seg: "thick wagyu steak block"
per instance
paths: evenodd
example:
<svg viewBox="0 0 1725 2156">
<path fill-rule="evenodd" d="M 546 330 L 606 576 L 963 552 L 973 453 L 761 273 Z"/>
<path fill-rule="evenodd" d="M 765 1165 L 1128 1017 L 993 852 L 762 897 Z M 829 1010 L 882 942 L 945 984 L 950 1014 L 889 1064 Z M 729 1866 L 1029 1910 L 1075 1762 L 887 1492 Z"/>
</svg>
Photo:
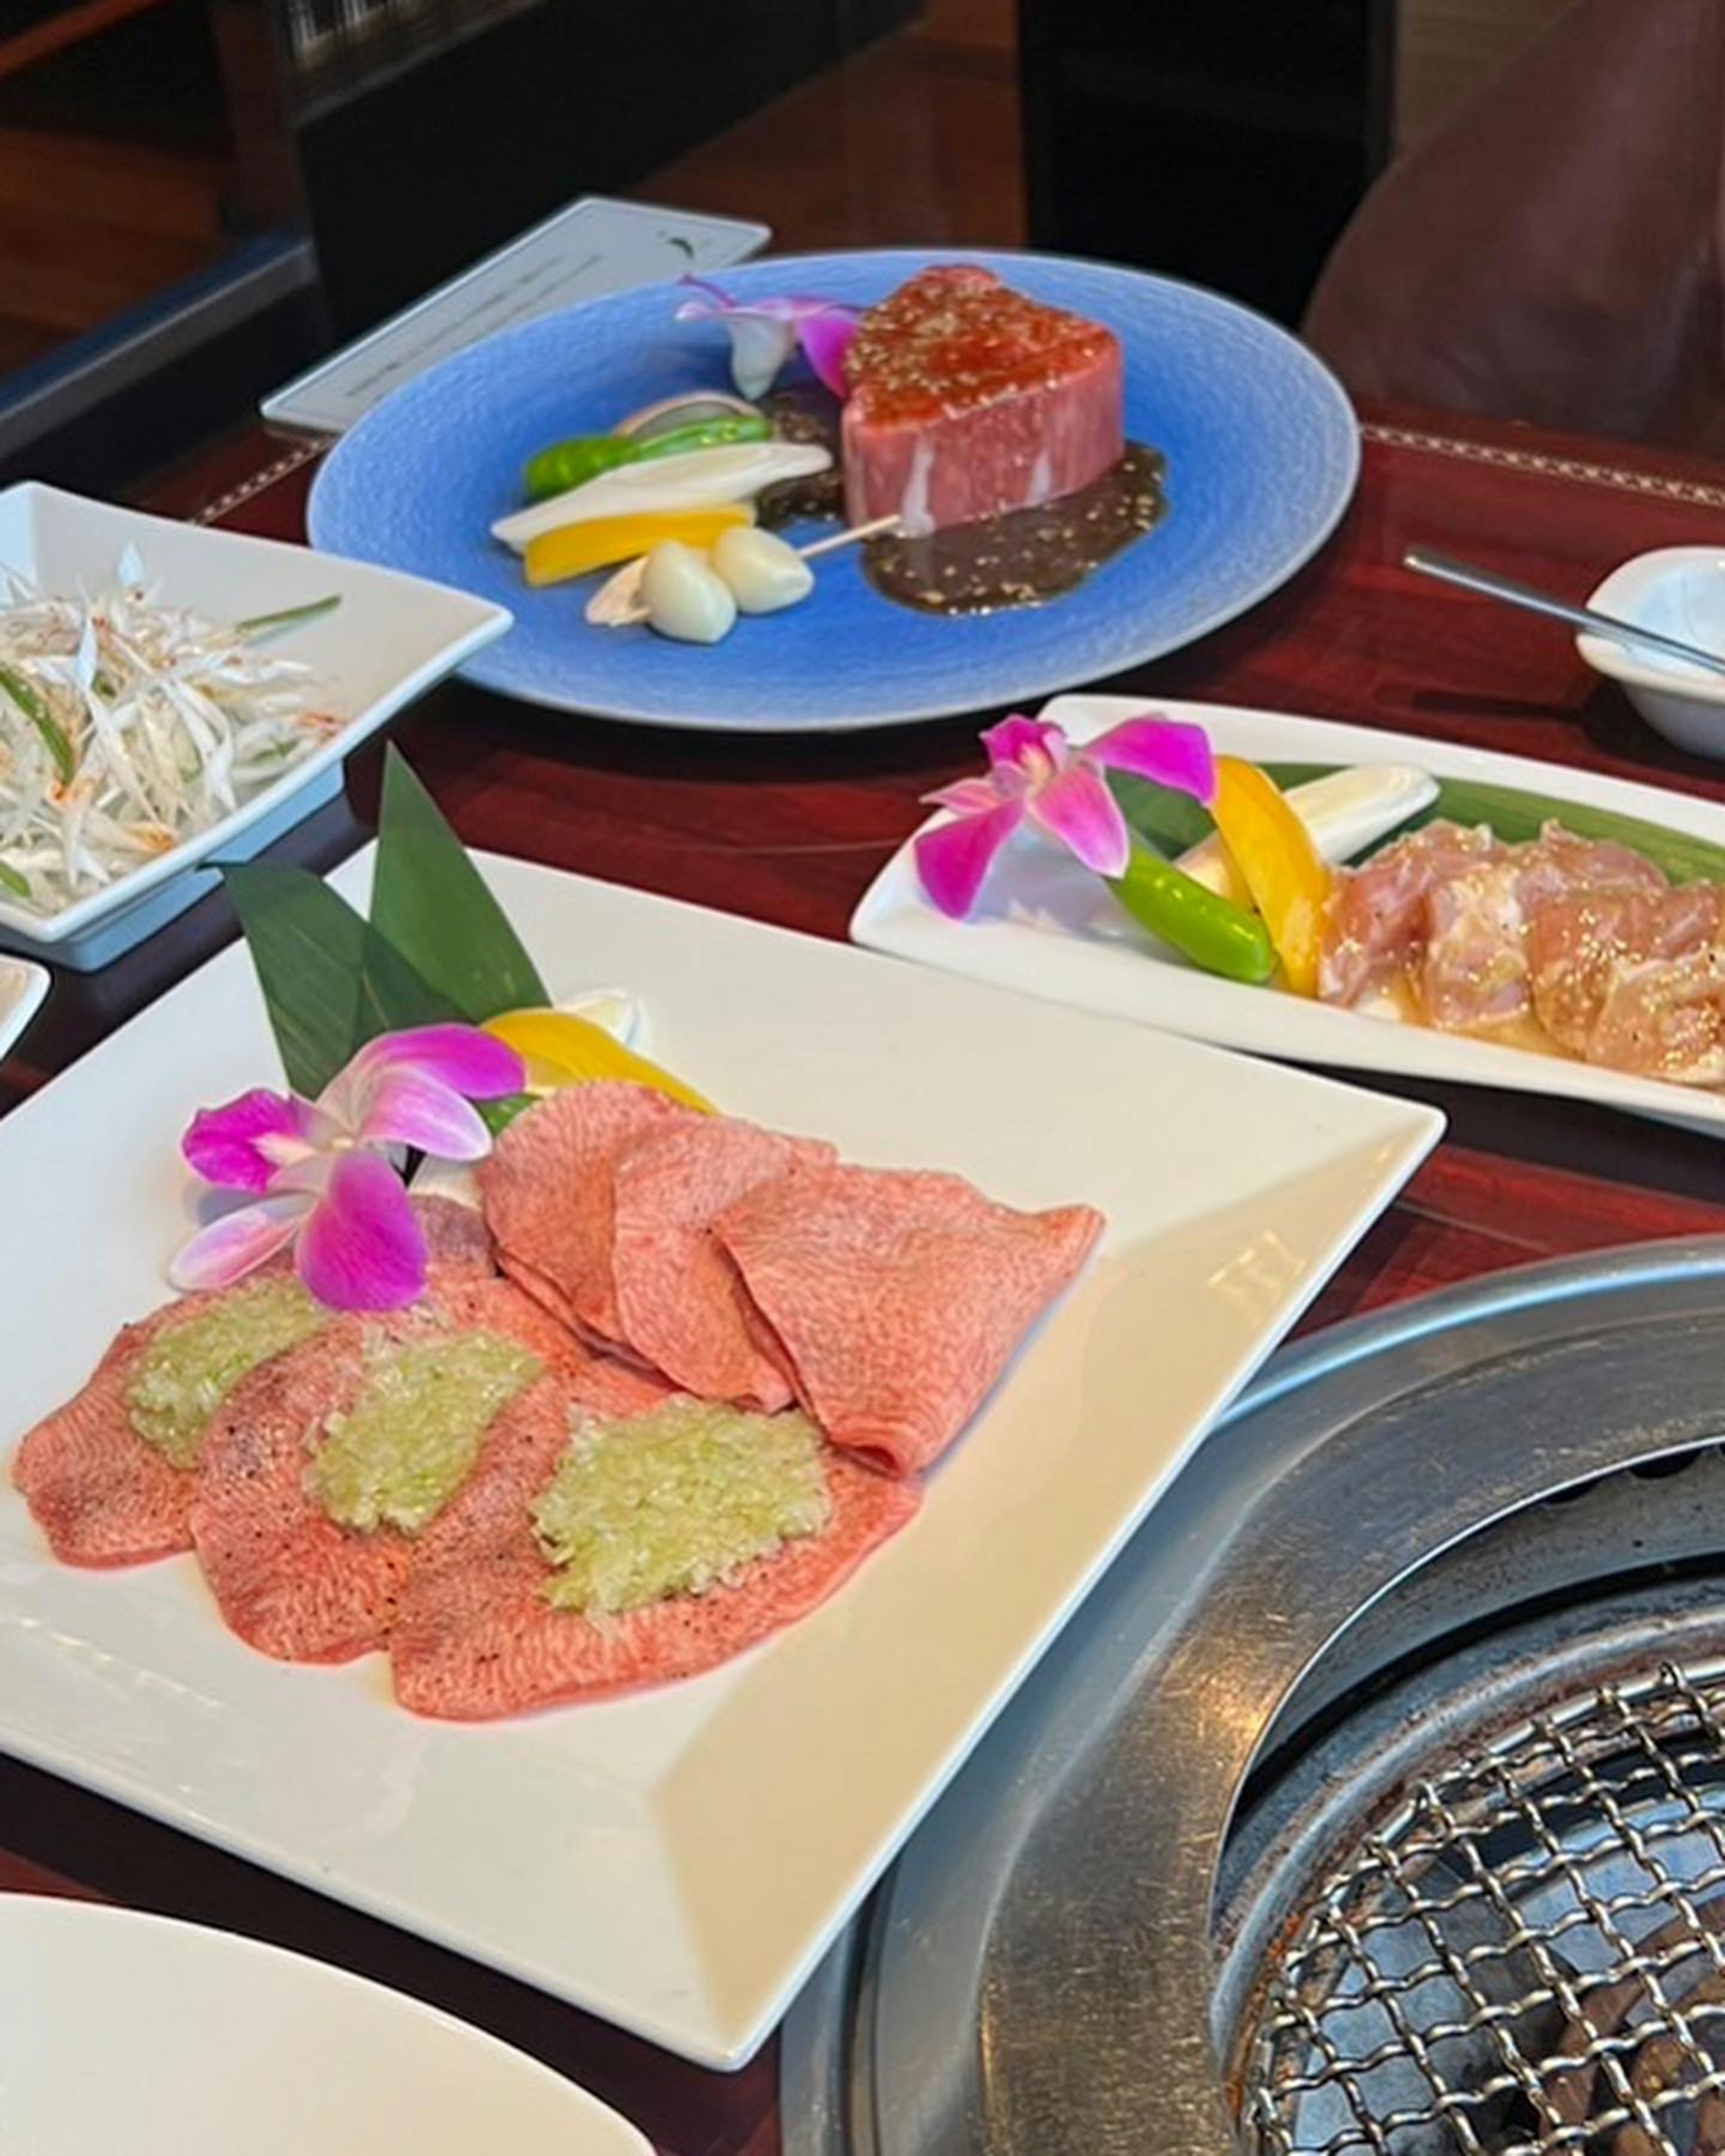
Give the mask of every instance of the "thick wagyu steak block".
<svg viewBox="0 0 1725 2156">
<path fill-rule="evenodd" d="M 844 410 L 843 444 L 848 516 L 854 524 L 896 514 L 911 536 L 1043 504 L 1091 485 L 1117 464 L 1123 452 L 1123 363 L 1118 341 L 1107 328 L 1020 295 L 982 269 L 951 267 L 924 271 L 864 316 L 846 360 L 851 392 Z"/>
</svg>

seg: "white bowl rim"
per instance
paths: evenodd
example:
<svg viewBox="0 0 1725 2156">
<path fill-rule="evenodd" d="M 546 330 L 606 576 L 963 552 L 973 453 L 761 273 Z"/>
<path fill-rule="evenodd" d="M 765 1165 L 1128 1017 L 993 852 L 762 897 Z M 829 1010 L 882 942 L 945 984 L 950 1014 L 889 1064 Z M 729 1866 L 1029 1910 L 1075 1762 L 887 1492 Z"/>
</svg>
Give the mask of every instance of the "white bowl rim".
<svg viewBox="0 0 1725 2156">
<path fill-rule="evenodd" d="M 1574 637 L 1579 653 L 1593 670 L 1635 688 L 1717 706 L 1725 706 L 1725 675 L 1714 676 L 1674 660 L 1667 666 L 1654 666 L 1610 639 L 1582 630 Z M 1654 549 L 1630 558 L 1611 571 L 1590 593 L 1584 604 L 1635 622 L 1635 605 L 1666 577 L 1688 567 L 1710 562 L 1725 572 L 1725 547 L 1691 544 Z"/>
</svg>

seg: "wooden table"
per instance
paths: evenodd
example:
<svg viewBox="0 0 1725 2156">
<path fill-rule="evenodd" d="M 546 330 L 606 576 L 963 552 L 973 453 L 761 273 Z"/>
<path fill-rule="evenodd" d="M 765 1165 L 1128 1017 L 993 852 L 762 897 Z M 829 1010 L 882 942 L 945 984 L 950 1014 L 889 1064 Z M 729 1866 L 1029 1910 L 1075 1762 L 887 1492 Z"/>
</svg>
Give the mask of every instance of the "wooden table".
<svg viewBox="0 0 1725 2156">
<path fill-rule="evenodd" d="M 1725 798 L 1725 767 L 1678 755 L 1646 732 L 1620 695 L 1584 668 L 1564 633 L 1414 578 L 1396 565 L 1415 540 L 1479 559 L 1582 598 L 1604 570 L 1635 552 L 1672 543 L 1725 543 L 1725 468 L 1640 450 L 1388 410 L 1368 413 L 1363 485 L 1343 529 L 1316 562 L 1243 623 L 1107 687 L 1300 711 L 1544 757 Z M 515 706 L 454 684 L 429 697 L 393 731 L 468 842 L 837 937 L 864 886 L 918 819 L 917 797 L 975 763 L 975 721 L 833 739 L 746 740 L 637 731 Z M 29 1770 L 0 1761 L 0 1887 L 94 1892 L 255 1933 L 381 1978 L 484 2025 L 567 2071 L 632 2115 L 673 2156 L 764 2156 L 778 2147 L 773 2048 L 734 2078 L 705 2075 L 530 1991 Z M 1399 1083 L 1448 1111 L 1451 1135 L 1327 1291 L 1308 1327 L 1510 1264 L 1635 1240 L 1725 1230 L 1725 1152 L 1712 1141 L 1558 1101 Z M 131 958 L 87 982 L 64 976 L 21 1051 L 0 1068 L 0 1111 L 41 1084 L 233 935 L 223 901 L 212 899 Z M 220 445 L 151 496 L 151 506 L 275 536 L 300 536 L 311 452 L 252 431 Z M 358 844 L 376 799 L 377 750 L 350 768 L 350 800 L 322 811 L 283 845 L 283 855 L 326 868 Z"/>
</svg>

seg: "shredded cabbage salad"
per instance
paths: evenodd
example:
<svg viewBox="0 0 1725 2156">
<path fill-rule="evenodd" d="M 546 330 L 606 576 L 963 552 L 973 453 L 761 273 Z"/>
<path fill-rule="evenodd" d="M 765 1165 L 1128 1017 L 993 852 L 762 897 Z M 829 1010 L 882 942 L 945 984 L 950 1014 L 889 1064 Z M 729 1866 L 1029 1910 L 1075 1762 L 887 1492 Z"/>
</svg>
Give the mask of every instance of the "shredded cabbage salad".
<svg viewBox="0 0 1725 2156">
<path fill-rule="evenodd" d="M 269 785 L 344 722 L 312 706 L 310 668 L 263 647 L 339 603 L 333 598 L 228 626 L 163 603 L 128 547 L 111 587 L 93 598 L 39 593 L 14 572 L 0 572 L 0 896 L 49 916 L 213 826 Z"/>
</svg>

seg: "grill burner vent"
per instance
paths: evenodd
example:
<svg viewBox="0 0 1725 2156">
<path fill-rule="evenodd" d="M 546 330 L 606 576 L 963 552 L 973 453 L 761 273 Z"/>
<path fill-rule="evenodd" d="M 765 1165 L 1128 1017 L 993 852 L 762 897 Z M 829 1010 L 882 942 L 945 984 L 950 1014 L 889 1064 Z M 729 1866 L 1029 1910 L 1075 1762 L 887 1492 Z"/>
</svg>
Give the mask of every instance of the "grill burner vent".
<svg viewBox="0 0 1725 2156">
<path fill-rule="evenodd" d="M 1268 1981 L 1241 2115 L 1265 2156 L 1725 2156 L 1725 1664 L 1715 1662 L 1588 1691 L 1420 1781 L 1322 1885 Z"/>
</svg>

